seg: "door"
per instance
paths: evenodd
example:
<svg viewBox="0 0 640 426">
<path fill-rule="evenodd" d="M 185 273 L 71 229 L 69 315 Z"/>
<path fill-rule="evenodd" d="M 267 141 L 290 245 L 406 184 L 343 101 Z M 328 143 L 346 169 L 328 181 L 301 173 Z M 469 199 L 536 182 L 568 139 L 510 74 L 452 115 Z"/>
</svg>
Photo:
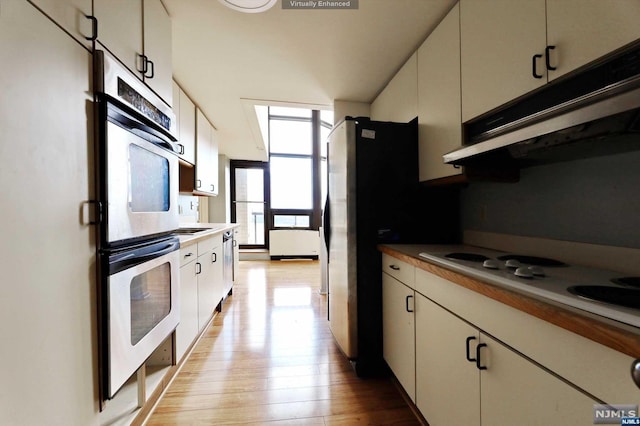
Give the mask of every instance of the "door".
<svg viewBox="0 0 640 426">
<path fill-rule="evenodd" d="M 243 161 L 231 161 L 231 187 L 232 207 L 231 216 L 232 222 L 239 224 L 235 236 L 239 248 L 262 249 L 267 249 L 267 229 L 265 223 L 268 195 L 268 184 L 267 163 Z"/>
</svg>

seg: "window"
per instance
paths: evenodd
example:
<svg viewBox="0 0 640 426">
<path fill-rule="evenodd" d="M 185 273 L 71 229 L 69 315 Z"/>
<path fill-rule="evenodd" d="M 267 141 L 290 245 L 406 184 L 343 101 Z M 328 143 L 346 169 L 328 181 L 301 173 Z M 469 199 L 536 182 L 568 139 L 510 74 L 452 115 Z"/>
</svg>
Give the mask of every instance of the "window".
<svg viewBox="0 0 640 426">
<path fill-rule="evenodd" d="M 327 174 L 326 157 L 327 153 L 326 140 L 333 123 L 333 112 L 297 108 L 269 107 L 270 190 L 271 198 L 270 203 L 271 221 L 271 229 L 286 228 L 318 229 L 321 221 L 321 209 L 326 196 Z"/>
</svg>

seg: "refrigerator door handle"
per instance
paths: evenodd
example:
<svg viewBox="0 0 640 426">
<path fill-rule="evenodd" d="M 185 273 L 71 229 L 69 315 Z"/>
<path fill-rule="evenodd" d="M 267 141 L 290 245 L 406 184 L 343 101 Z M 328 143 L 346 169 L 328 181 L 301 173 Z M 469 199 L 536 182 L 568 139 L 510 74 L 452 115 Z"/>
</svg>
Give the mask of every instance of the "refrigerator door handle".
<svg viewBox="0 0 640 426">
<path fill-rule="evenodd" d="M 325 242 L 327 249 L 327 254 L 329 254 L 330 246 L 331 230 L 330 209 L 329 196 L 327 195 L 325 202 L 323 218 L 323 226 Z"/>
</svg>

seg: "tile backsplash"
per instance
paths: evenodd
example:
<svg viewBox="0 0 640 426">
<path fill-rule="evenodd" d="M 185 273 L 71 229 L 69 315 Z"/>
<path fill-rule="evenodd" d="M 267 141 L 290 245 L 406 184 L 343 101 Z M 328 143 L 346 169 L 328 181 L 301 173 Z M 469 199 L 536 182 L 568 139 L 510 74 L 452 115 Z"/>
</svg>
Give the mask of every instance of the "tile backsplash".
<svg viewBox="0 0 640 426">
<path fill-rule="evenodd" d="M 180 221 L 182 223 L 194 223 L 198 222 L 199 216 L 199 198 L 195 196 L 185 195 L 179 195 L 179 200 L 178 198 Z"/>
</svg>

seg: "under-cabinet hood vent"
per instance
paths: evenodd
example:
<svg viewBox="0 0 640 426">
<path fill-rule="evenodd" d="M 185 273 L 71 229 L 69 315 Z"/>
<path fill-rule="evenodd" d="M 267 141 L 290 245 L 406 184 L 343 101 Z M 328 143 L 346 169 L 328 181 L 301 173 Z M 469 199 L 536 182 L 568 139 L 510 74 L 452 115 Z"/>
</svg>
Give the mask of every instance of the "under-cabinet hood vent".
<svg viewBox="0 0 640 426">
<path fill-rule="evenodd" d="M 543 87 L 528 95 L 464 124 L 464 147 L 444 155 L 444 161 L 451 164 L 466 165 L 501 162 L 517 163 L 522 166 L 609 154 L 640 149 L 640 41 Z"/>
</svg>

